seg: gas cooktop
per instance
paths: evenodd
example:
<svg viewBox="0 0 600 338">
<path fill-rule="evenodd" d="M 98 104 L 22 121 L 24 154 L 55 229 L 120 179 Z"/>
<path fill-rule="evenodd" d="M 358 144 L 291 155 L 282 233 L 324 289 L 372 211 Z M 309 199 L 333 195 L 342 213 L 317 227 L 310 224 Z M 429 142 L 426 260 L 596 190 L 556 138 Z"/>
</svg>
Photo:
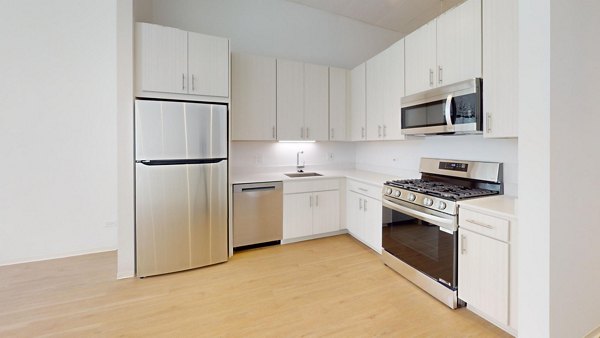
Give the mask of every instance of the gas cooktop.
<svg viewBox="0 0 600 338">
<path fill-rule="evenodd" d="M 420 193 L 454 201 L 472 198 L 498 194 L 500 192 L 492 190 L 473 188 L 442 182 L 419 179 L 407 179 L 405 180 L 399 180 L 389 181 L 385 183 L 386 185 Z"/>
</svg>

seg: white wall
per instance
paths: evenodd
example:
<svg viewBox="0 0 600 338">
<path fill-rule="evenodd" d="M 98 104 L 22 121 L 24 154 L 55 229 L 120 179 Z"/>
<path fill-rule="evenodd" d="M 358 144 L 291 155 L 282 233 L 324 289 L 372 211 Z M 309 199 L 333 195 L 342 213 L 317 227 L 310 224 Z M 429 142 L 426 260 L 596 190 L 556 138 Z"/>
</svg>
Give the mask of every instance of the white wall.
<svg viewBox="0 0 600 338">
<path fill-rule="evenodd" d="M 419 177 L 419 161 L 422 157 L 504 162 L 504 177 L 505 195 L 516 195 L 518 179 L 517 149 L 518 143 L 516 139 L 485 139 L 480 135 L 461 135 L 459 136 L 434 136 L 410 138 L 404 141 L 378 142 L 361 142 L 356 144 L 356 165 L 357 169 L 369 170 L 413 178 Z"/>
<path fill-rule="evenodd" d="M 2 47 L 0 67 L 0 153 L 2 157 L 2 175 L 0 190 L 0 265 L 112 249 L 116 248 L 116 97 L 116 62 L 115 1 L 90 1 L 68 0 L 42 1 L 12 1 L 1 0 L 0 5 L 0 43 Z"/>
<path fill-rule="evenodd" d="M 136 0 L 136 20 L 145 21 L 203 33 L 231 38 L 232 51 L 305 61 L 320 64 L 327 64 L 350 69 L 371 57 L 401 38 L 401 34 L 298 4 L 281 0 L 207 0 L 203 1 L 191 0 Z"/>
<path fill-rule="evenodd" d="M 550 143 L 550 290 L 550 336 L 555 337 L 581 337 L 593 329 L 600 326 L 600 199 L 598 194 L 600 190 L 600 143 L 598 129 L 600 122 L 598 99 L 600 91 L 600 47 L 598 40 L 600 29 L 598 18 L 600 11 L 600 2 L 582 0 L 572 1 L 550 0 L 551 23 L 550 34 L 550 119 L 549 123 Z"/>
<path fill-rule="evenodd" d="M 305 151 L 301 156 L 306 166 L 305 171 L 330 169 L 353 168 L 355 157 L 354 144 L 346 142 L 286 143 L 270 142 L 232 142 L 231 147 L 231 155 L 230 165 L 233 172 L 240 170 L 247 172 L 278 171 L 294 170 L 296 165 L 296 156 L 298 151 Z M 334 158 L 329 158 L 331 154 Z"/>
</svg>

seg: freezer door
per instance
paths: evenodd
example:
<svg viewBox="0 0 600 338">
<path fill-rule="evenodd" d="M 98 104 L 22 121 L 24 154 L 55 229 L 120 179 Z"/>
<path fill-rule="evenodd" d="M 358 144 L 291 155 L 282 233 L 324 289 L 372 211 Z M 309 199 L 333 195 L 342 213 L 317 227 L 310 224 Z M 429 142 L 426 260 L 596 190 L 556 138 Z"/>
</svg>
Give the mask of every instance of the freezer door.
<svg viewBox="0 0 600 338">
<path fill-rule="evenodd" d="M 184 102 L 180 102 L 145 100 L 135 100 L 135 109 L 136 160 L 153 160 L 213 158 L 227 158 L 227 106 Z"/>
<path fill-rule="evenodd" d="M 184 270 L 226 261 L 228 257 L 227 212 L 227 160 L 212 164 L 198 164 L 153 166 L 136 163 L 136 275 L 141 277 Z"/>
</svg>

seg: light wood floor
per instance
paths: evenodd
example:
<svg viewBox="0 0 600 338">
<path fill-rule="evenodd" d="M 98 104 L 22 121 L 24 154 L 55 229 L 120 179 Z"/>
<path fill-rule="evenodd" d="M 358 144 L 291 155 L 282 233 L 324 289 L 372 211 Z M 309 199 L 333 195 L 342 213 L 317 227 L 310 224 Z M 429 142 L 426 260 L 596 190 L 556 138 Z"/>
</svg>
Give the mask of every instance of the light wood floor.
<svg viewBox="0 0 600 338">
<path fill-rule="evenodd" d="M 117 336 L 137 337 L 158 336 L 181 337 L 316 337 L 320 336 L 351 337 L 387 336 L 392 337 L 492 337 L 508 335 L 465 309 L 451 310 L 422 291 L 382 264 L 376 254 L 347 235 L 236 253 L 228 263 L 180 273 L 142 279 L 115 280 L 116 254 L 111 252 L 40 262 L 0 267 L 0 337 L 63 336 L 83 337 L 94 336 L 110 337 Z"/>
</svg>

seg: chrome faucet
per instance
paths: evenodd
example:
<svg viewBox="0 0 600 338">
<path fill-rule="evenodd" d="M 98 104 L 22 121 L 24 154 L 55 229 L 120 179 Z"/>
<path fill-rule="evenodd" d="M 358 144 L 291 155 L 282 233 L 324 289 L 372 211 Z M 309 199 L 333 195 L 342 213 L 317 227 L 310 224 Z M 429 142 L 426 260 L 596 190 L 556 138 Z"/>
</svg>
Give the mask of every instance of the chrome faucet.
<svg viewBox="0 0 600 338">
<path fill-rule="evenodd" d="M 300 163 L 300 154 L 301 154 L 305 153 L 303 151 L 299 151 L 298 153 L 297 151 L 297 163 L 296 168 L 297 166 L 297 172 L 303 172 L 303 170 L 305 166 L 305 161 L 303 160 L 301 165 Z"/>
</svg>

